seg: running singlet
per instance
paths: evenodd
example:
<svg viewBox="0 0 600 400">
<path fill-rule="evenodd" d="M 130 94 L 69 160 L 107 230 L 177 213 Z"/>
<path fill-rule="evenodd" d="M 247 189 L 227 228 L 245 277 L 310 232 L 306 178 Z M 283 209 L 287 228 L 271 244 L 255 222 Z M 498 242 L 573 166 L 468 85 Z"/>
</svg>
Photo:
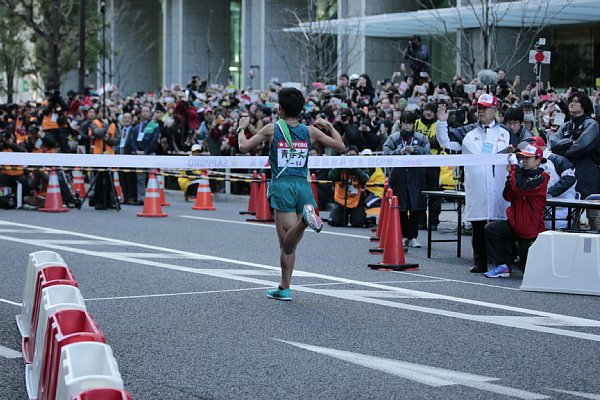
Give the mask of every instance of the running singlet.
<svg viewBox="0 0 600 400">
<path fill-rule="evenodd" d="M 272 172 L 272 180 L 278 177 L 291 176 L 307 177 L 308 169 L 308 155 L 311 143 L 307 125 L 299 124 L 293 127 L 288 125 L 295 152 L 292 152 L 283 134 L 277 124 L 274 124 L 274 137 L 269 150 L 269 161 Z"/>
</svg>

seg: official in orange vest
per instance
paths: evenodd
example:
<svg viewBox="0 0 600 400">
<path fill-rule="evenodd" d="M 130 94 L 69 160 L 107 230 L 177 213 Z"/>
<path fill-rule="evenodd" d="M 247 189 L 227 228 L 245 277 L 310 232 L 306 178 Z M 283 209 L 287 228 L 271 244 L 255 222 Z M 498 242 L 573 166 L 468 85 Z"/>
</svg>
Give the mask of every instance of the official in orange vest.
<svg viewBox="0 0 600 400">
<path fill-rule="evenodd" d="M 101 107 L 98 114 L 98 118 L 91 123 L 89 127 L 89 133 L 91 144 L 91 154 L 115 154 L 115 150 L 113 146 L 118 146 L 120 142 L 120 137 L 118 128 L 116 124 L 109 122 L 105 107 Z"/>
<path fill-rule="evenodd" d="M 335 183 L 334 195 L 335 207 L 330 213 L 329 222 L 330 226 L 345 226 L 350 222 L 351 227 L 364 227 L 366 223 L 366 212 L 364 186 L 370 177 L 366 169 L 354 168 L 349 169 L 332 169 L 329 174 L 329 179 Z M 346 156 L 353 156 L 358 155 L 358 148 L 352 144 L 346 151 Z"/>
<path fill-rule="evenodd" d="M 15 194 L 19 182 L 23 185 L 23 195 L 27 195 L 29 192 L 28 180 L 26 175 L 22 166 L 10 165 L 0 165 L 0 186 L 10 187 Z M 26 152 L 23 148 L 17 145 L 13 136 L 7 130 L 0 130 L 0 152 Z"/>
<path fill-rule="evenodd" d="M 56 143 L 56 149 L 63 153 L 69 153 L 70 149 L 68 143 L 68 135 L 67 130 L 68 122 L 64 114 L 68 107 L 60 96 L 60 92 L 57 90 L 51 90 L 46 104 L 47 104 L 43 111 L 42 128 L 45 134 L 55 137 Z"/>
</svg>

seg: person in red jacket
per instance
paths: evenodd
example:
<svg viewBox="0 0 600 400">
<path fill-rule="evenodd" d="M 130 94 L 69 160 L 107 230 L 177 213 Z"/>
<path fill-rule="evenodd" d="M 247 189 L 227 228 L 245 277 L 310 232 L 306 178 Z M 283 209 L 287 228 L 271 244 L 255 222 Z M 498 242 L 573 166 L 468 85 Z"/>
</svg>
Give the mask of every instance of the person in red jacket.
<svg viewBox="0 0 600 400">
<path fill-rule="evenodd" d="M 513 258 L 513 243 L 518 242 L 520 261 L 524 269 L 526 261 L 528 249 L 539 234 L 545 230 L 543 216 L 544 209 L 546 205 L 546 196 L 549 176 L 539 165 L 546 161 L 543 157 L 543 150 L 535 145 L 529 144 L 518 153 L 522 163 L 521 167 L 517 165 L 517 158 L 514 153 L 509 156 L 509 172 L 503 193 L 504 199 L 512 204 L 506 210 L 508 219 L 493 221 L 487 224 L 485 228 L 485 235 L 488 264 L 493 264 L 494 268 L 484 275 L 489 278 L 506 278 L 510 276 L 510 269 L 508 264 Z"/>
</svg>

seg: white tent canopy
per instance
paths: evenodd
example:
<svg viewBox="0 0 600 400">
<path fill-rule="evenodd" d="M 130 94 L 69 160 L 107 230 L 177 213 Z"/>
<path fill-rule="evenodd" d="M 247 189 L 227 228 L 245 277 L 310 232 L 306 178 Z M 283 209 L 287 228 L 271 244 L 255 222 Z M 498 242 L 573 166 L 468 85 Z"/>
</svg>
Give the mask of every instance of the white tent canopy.
<svg viewBox="0 0 600 400">
<path fill-rule="evenodd" d="M 419 34 L 423 36 L 455 32 L 459 29 L 481 28 L 485 12 L 483 5 L 464 0 L 462 6 L 409 12 L 384 14 L 299 24 L 297 27 L 284 29 L 288 32 L 310 32 L 337 35 L 360 35 L 372 37 L 406 37 Z M 600 0 L 524 0 L 490 4 L 488 13 L 490 25 L 507 28 L 526 28 L 544 25 L 559 25 L 576 24 L 600 21 Z"/>
</svg>

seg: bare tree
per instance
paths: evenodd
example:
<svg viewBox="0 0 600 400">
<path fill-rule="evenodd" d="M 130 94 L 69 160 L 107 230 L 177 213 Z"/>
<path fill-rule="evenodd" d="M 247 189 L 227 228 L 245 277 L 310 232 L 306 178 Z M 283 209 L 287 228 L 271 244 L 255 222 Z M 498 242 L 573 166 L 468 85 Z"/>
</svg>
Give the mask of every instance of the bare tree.
<svg viewBox="0 0 600 400">
<path fill-rule="evenodd" d="M 110 50 L 111 64 L 112 68 L 109 68 L 109 82 L 112 83 L 120 89 L 128 85 L 131 76 L 136 73 L 135 69 L 137 64 L 143 55 L 155 48 L 156 44 L 154 37 L 155 32 L 150 28 L 150 24 L 144 16 L 144 11 L 134 6 L 130 2 L 118 1 L 112 1 L 110 12 L 111 27 L 110 32 L 111 37 L 107 40 L 111 43 Z M 126 24 L 128 35 L 136 38 L 136 42 L 143 45 L 142 50 L 133 52 L 119 46 L 117 41 L 113 40 L 114 28 Z"/>
<path fill-rule="evenodd" d="M 305 8 L 299 9 L 285 8 L 284 12 L 287 17 L 289 27 L 303 27 L 295 32 L 288 32 L 282 35 L 281 30 L 267 30 L 268 36 L 278 55 L 282 60 L 290 76 L 299 76 L 302 83 L 307 84 L 312 81 L 327 82 L 335 81 L 338 73 L 338 37 L 349 37 L 347 50 L 351 52 L 358 42 L 358 35 L 347 28 L 345 23 L 330 19 L 320 11 L 317 0 L 309 0 Z M 335 7 L 337 2 L 331 2 L 327 7 Z M 337 36 L 331 34 L 332 30 L 337 31 Z M 290 58 L 290 52 L 295 52 Z"/>
<path fill-rule="evenodd" d="M 5 17 L 0 22 L 0 69 L 5 73 L 6 79 L 5 87 L 0 88 L 0 92 L 6 93 L 8 103 L 13 102 L 13 98 L 15 90 L 15 82 L 18 75 L 22 70 L 25 64 L 25 59 L 26 53 L 24 47 L 24 43 L 26 34 L 23 33 L 20 21 L 5 10 L 5 6 L 0 4 L 0 11 Z"/>
<path fill-rule="evenodd" d="M 544 0 L 524 2 L 500 2 L 492 0 L 463 0 L 460 7 L 454 6 L 447 8 L 440 8 L 436 6 L 434 0 L 417 0 L 420 7 L 427 10 L 433 21 L 423 19 L 419 21 L 427 28 L 434 40 L 438 41 L 445 47 L 454 50 L 459 58 L 468 78 L 474 78 L 480 69 L 495 69 L 501 67 L 509 72 L 528 57 L 529 52 L 538 36 L 548 25 L 552 16 L 550 14 L 550 0 Z M 510 38 L 509 47 L 513 50 L 503 58 L 498 57 L 498 47 L 499 31 L 510 13 L 519 7 L 520 11 L 520 24 L 512 24 L 509 29 L 501 36 L 506 44 L 506 37 Z M 449 9 L 457 21 L 457 26 L 449 26 L 447 17 Z M 572 0 L 565 0 L 559 12 L 563 10 L 571 4 Z M 526 15 L 536 15 L 535 19 L 527 20 Z M 467 23 L 474 20 L 475 24 Z"/>
<path fill-rule="evenodd" d="M 77 24 L 73 24 L 79 11 L 79 0 L 0 0 L 0 4 L 5 5 L 10 13 L 22 21 L 26 27 L 32 30 L 34 34 L 31 39 L 35 41 L 36 53 L 33 59 L 34 65 L 38 70 L 44 71 L 46 87 L 50 89 L 60 89 L 62 74 L 74 68 L 76 64 L 76 58 L 79 31 Z M 98 18 L 93 8 L 89 6 L 90 12 L 86 14 L 87 21 L 86 30 L 89 43 L 93 45 L 93 39 L 99 28 Z M 89 52 L 93 59 L 97 59 L 97 53 Z"/>
</svg>

